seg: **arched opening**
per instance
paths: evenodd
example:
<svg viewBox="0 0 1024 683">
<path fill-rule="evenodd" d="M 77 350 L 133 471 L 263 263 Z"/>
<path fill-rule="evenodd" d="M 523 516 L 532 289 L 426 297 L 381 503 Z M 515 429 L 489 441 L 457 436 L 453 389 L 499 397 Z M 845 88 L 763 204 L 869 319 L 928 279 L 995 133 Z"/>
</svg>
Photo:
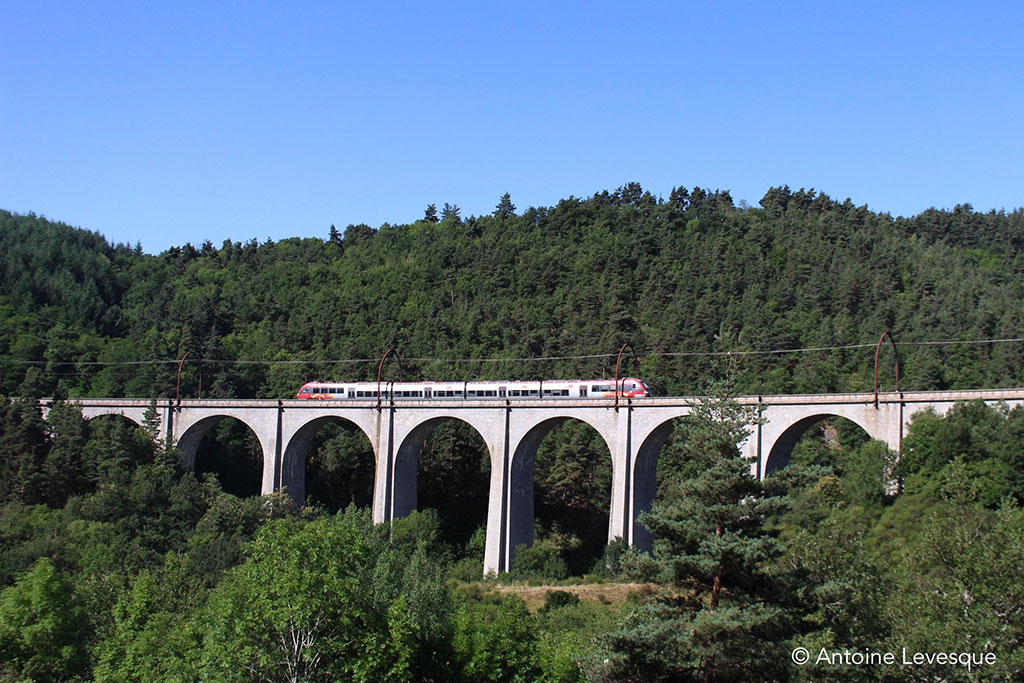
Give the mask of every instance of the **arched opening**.
<svg viewBox="0 0 1024 683">
<path fill-rule="evenodd" d="M 568 419 L 549 430 L 539 444 L 533 466 L 535 531 L 541 535 L 533 540 L 547 543 L 565 562 L 569 575 L 580 576 L 589 572 L 603 553 L 608 541 L 609 515 L 612 479 L 612 459 L 608 444 L 594 428 L 582 421 Z"/>
<path fill-rule="evenodd" d="M 477 577 L 481 574 L 485 542 L 491 466 L 488 448 L 479 432 L 469 424 L 453 418 L 436 418 L 425 422 L 416 427 L 400 446 L 395 465 L 395 499 L 393 503 L 394 517 L 402 517 L 414 510 L 437 512 L 439 538 L 450 550 L 454 561 L 469 560 L 474 568 L 470 573 Z"/>
<path fill-rule="evenodd" d="M 315 506 L 333 513 L 352 504 L 358 507 L 371 507 L 373 499 L 375 468 L 375 459 L 372 445 L 364 432 L 352 422 L 341 418 L 330 416 L 310 421 L 299 430 L 287 445 L 284 456 L 282 479 L 285 490 L 297 504 Z"/>
<path fill-rule="evenodd" d="M 682 422 L 683 418 L 663 423 L 655 428 L 640 446 L 632 476 L 632 506 L 627 506 L 625 513 L 628 518 L 623 521 L 623 528 L 627 530 L 628 540 L 630 544 L 642 550 L 652 550 L 654 536 L 637 521 L 640 515 L 651 510 L 658 493 L 672 475 L 679 475 L 687 460 L 681 452 L 679 441 L 682 435 L 676 432 L 676 425 Z M 665 450 L 665 465 L 659 467 L 659 462 Z M 666 448 L 671 439 L 674 445 Z"/>
<path fill-rule="evenodd" d="M 864 429 L 851 420 L 835 415 L 817 415 L 800 421 L 789 428 L 773 447 L 766 465 L 766 477 L 790 465 L 821 468 L 828 474 L 817 479 L 817 483 L 807 495 L 827 495 L 832 498 L 840 498 L 849 504 L 877 507 L 891 501 L 893 473 L 895 458 L 885 443 L 872 439 Z"/>
<path fill-rule="evenodd" d="M 509 566 L 517 573 L 555 579 L 587 573 L 604 551 L 608 536 L 611 489 L 611 455 L 607 443 L 592 426 L 572 418 L 556 417 L 535 425 L 518 444 L 512 459 L 509 484 L 508 548 L 512 555 Z"/>
<path fill-rule="evenodd" d="M 178 446 L 185 454 L 186 464 L 197 476 L 214 475 L 224 492 L 241 497 L 261 495 L 263 476 L 263 448 L 257 436 L 250 427 L 240 420 L 229 416 L 213 416 L 201 420 L 187 430 L 178 441 Z"/>
<path fill-rule="evenodd" d="M 871 439 L 868 433 L 853 421 L 837 415 L 819 414 L 802 419 L 791 425 L 772 445 L 763 471 L 766 477 L 791 464 L 826 466 L 841 470 L 844 462 L 850 454 Z"/>
</svg>

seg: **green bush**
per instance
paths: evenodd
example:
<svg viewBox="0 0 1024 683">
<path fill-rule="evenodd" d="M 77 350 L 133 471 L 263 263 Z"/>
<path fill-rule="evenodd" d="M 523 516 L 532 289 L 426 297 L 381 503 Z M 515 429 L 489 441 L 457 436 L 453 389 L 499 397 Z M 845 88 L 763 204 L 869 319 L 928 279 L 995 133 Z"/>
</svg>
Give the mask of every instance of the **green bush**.
<svg viewBox="0 0 1024 683">
<path fill-rule="evenodd" d="M 539 541 L 530 546 L 524 544 L 516 547 L 511 575 L 515 578 L 523 579 L 536 578 L 551 580 L 561 580 L 567 578 L 569 574 L 567 565 L 552 544 L 546 541 Z"/>
</svg>

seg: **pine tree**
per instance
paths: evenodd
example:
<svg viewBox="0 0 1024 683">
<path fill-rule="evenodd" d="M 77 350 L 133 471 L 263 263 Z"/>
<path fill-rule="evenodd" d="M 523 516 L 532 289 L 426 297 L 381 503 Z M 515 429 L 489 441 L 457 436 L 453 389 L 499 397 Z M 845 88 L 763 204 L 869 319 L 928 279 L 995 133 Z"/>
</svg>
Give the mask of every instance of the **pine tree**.
<svg viewBox="0 0 1024 683">
<path fill-rule="evenodd" d="M 503 219 L 515 216 L 516 207 L 511 200 L 510 195 L 507 191 L 501 198 L 493 214 L 496 218 Z"/>
<path fill-rule="evenodd" d="M 425 210 L 424 221 L 430 223 L 435 224 L 439 221 L 435 204 L 429 204 Z"/>
<path fill-rule="evenodd" d="M 782 641 L 792 634 L 791 610 L 795 602 L 768 569 L 769 564 L 782 550 L 765 521 L 782 509 L 784 502 L 751 474 L 750 462 L 740 457 L 738 445 L 758 415 L 721 394 L 696 406 L 685 431 L 691 441 L 685 446 L 695 462 L 674 481 L 670 481 L 650 512 L 639 519 L 657 537 L 653 560 L 666 593 L 640 611 L 626 627 L 611 636 L 609 660 L 594 673 L 602 680 L 689 681 L 768 680 L 786 678 L 788 662 Z"/>
<path fill-rule="evenodd" d="M 153 441 L 157 443 L 161 424 L 161 418 L 155 397 L 150 403 L 143 415 L 143 428 Z"/>
<path fill-rule="evenodd" d="M 450 221 L 457 224 L 461 223 L 460 208 L 456 205 L 452 205 L 446 202 L 442 208 L 441 217 L 441 222 L 446 222 Z"/>
</svg>

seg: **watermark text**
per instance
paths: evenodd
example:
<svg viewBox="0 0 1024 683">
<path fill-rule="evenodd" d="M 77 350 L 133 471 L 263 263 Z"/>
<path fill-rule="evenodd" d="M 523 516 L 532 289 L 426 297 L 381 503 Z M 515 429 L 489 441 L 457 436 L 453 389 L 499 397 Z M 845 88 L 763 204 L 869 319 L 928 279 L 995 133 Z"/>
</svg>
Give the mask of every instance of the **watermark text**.
<svg viewBox="0 0 1024 683">
<path fill-rule="evenodd" d="M 935 665 L 965 668 L 969 673 L 977 668 L 996 663 L 996 655 L 992 652 L 916 652 L 903 648 L 897 652 L 862 650 L 831 650 L 823 647 L 816 653 L 799 646 L 790 652 L 792 661 L 799 666 L 811 665 L 816 666 L 867 666 L 890 665 L 912 666 Z"/>
</svg>

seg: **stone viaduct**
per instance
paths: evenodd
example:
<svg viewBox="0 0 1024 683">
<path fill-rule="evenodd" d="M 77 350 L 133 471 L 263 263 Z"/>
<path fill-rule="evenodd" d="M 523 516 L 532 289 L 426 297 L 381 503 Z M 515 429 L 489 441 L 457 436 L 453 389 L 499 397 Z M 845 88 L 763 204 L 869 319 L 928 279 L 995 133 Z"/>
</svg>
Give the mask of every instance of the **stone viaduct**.
<svg viewBox="0 0 1024 683">
<path fill-rule="evenodd" d="M 662 398 L 647 397 L 634 399 L 563 399 L 395 400 L 378 405 L 376 400 L 209 400 L 158 401 L 161 434 L 185 454 L 187 467 L 193 468 L 201 437 L 218 421 L 233 417 L 248 426 L 258 438 L 263 450 L 262 493 L 284 490 L 300 503 L 304 501 L 306 450 L 317 430 L 330 420 L 353 423 L 370 441 L 376 460 L 372 516 L 377 523 L 399 518 L 416 509 L 416 468 L 418 455 L 432 429 L 445 420 L 460 420 L 477 430 L 487 447 L 491 466 L 484 572 L 509 571 L 516 545 L 532 543 L 534 518 L 533 463 L 539 444 L 550 431 L 567 419 L 587 423 L 603 438 L 611 454 L 613 473 L 608 537 L 649 548 L 652 536 L 636 521 L 639 514 L 650 509 L 654 496 L 657 455 L 669 436 L 675 419 L 688 416 L 699 399 L 688 397 Z M 739 403 L 761 407 L 763 420 L 740 446 L 759 478 L 785 465 L 796 442 L 814 423 L 833 415 L 848 419 L 898 453 L 912 415 L 930 408 L 941 414 L 958 401 L 979 399 L 1013 405 L 1024 404 L 1024 389 L 979 391 L 883 393 L 863 394 L 742 397 Z M 146 399 L 74 399 L 87 419 L 117 413 L 140 424 L 152 401 Z"/>
</svg>

